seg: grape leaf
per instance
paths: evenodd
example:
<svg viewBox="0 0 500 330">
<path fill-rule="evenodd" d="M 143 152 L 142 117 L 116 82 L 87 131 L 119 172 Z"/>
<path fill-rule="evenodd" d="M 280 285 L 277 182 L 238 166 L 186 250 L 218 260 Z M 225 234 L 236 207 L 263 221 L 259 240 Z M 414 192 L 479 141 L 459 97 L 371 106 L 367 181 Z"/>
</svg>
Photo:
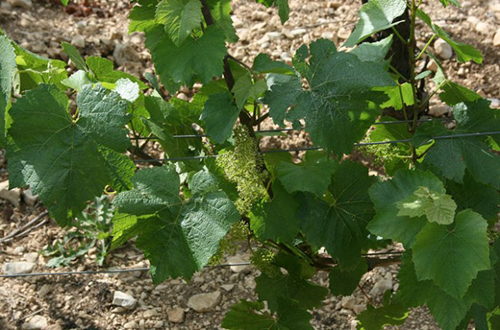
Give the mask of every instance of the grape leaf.
<svg viewBox="0 0 500 330">
<path fill-rule="evenodd" d="M 469 208 L 480 214 L 491 224 L 494 222 L 498 221 L 498 214 L 500 211 L 500 196 L 497 191 L 497 190 L 491 187 L 477 182 L 473 179 L 468 171 L 467 171 L 462 184 L 457 183 L 449 179 L 446 184 L 447 189 L 454 198 L 458 206 L 458 211 L 459 211 Z"/>
<path fill-rule="evenodd" d="M 464 102 L 473 102 L 477 100 L 481 99 L 481 96 L 475 92 L 469 89 L 451 81 L 447 80 L 440 86 L 443 91 L 439 94 L 440 99 L 448 105 L 452 106 Z"/>
<path fill-rule="evenodd" d="M 228 92 L 222 92 L 224 93 L 213 94 L 211 95 L 205 105 L 201 118 L 206 124 L 207 135 L 216 142 L 220 144 L 226 141 L 231 136 L 232 130 L 240 112 L 239 108 L 233 103 L 232 95 Z"/>
<path fill-rule="evenodd" d="M 145 98 L 145 106 L 150 115 L 150 119 L 143 119 L 146 125 L 157 138 L 166 154 L 169 158 L 198 156 L 203 146 L 200 139 L 174 138 L 174 135 L 189 135 L 198 134 L 196 130 L 192 127 L 193 123 L 199 123 L 199 118 L 201 114 L 201 108 L 197 106 L 194 102 L 190 103 L 173 99 L 167 102 L 160 98 L 151 96 Z"/>
<path fill-rule="evenodd" d="M 238 108 L 241 109 L 245 104 L 248 100 L 252 101 L 257 101 L 260 95 L 267 90 L 267 86 L 266 81 L 262 80 L 253 80 L 249 74 L 248 74 L 241 77 L 236 81 L 232 91 L 234 94 Z"/>
<path fill-rule="evenodd" d="M 0 54 L 3 54 L 0 58 L 0 147 L 4 148 L 6 144 L 6 125 L 5 121 L 6 111 L 11 101 L 12 79 L 16 69 L 15 52 L 10 41 L 6 36 L 0 35 Z"/>
<path fill-rule="evenodd" d="M 427 280 L 419 281 L 416 274 L 411 251 L 407 251 L 403 254 L 402 261 L 402 265 L 398 275 L 400 282 L 400 287 L 394 299 L 403 302 L 406 306 L 414 307 L 428 304 L 432 314 L 440 326 L 444 329 L 455 329 L 466 316 L 466 314 L 473 304 L 490 307 L 494 296 L 493 270 L 479 271 L 477 278 L 473 280 L 464 297 L 460 299 L 456 299 L 445 292 L 431 280 Z"/>
<path fill-rule="evenodd" d="M 291 300 L 279 299 L 277 312 L 275 318 L 268 311 L 263 311 L 265 305 L 261 302 L 251 302 L 243 300 L 238 304 L 232 306 L 230 310 L 223 319 L 222 326 L 227 329 L 242 330 L 293 330 L 311 330 L 313 329 L 309 323 L 311 316 L 307 311 L 297 307 L 297 303 Z"/>
<path fill-rule="evenodd" d="M 486 233 L 487 223 L 480 215 L 470 210 L 466 210 L 457 214 L 454 226 L 450 228 L 433 223 L 428 223 L 417 236 L 413 249 L 413 258 L 418 280 L 424 280 L 431 279 L 448 294 L 458 299 L 463 297 L 479 271 L 489 269 L 490 267 L 488 238 Z"/>
<path fill-rule="evenodd" d="M 61 81 L 62 84 L 77 91 L 81 91 L 81 90 L 85 85 L 97 83 L 97 79 L 96 81 L 88 72 L 81 70 L 79 70 L 68 78 L 65 79 Z"/>
<path fill-rule="evenodd" d="M 190 34 L 194 28 L 200 28 L 201 18 L 201 14 L 202 3 L 198 0 L 163 0 L 157 5 L 156 16 L 157 22 L 165 25 L 165 30 L 169 35 L 174 44 L 178 47 Z"/>
<path fill-rule="evenodd" d="M 166 166 L 139 170 L 133 178 L 134 189 L 118 194 L 114 201 L 118 207 L 121 214 L 139 216 L 132 225 L 120 224 L 121 220 L 131 223 L 130 219 L 123 220 L 114 218 L 116 228 L 125 228 L 129 233 L 138 234 L 137 245 L 151 262 L 151 274 L 154 282 L 158 283 L 170 277 L 179 277 L 190 278 L 194 273 L 202 268 L 217 251 L 220 241 L 227 233 L 231 225 L 239 219 L 239 215 L 234 205 L 224 192 L 219 190 L 215 191 L 213 185 L 206 185 L 206 181 L 214 181 L 212 174 L 204 171 L 197 172 L 191 180 L 190 190 L 193 194 L 189 200 L 182 200 L 179 195 L 179 186 L 180 180 L 174 166 Z M 128 233 L 115 232 L 114 235 L 120 236 Z"/>
<path fill-rule="evenodd" d="M 461 183 L 467 168 L 476 181 L 500 188 L 500 156 L 489 151 L 489 147 L 484 142 L 487 136 L 472 137 L 441 139 L 436 139 L 434 145 L 425 155 L 424 162 L 442 173 L 444 177 Z M 473 103 L 461 103 L 454 106 L 453 113 L 458 126 L 451 132 L 440 123 L 424 123 L 414 136 L 414 139 L 423 140 L 436 136 L 498 131 L 500 130 L 500 120 L 494 110 L 490 109 L 487 100 L 480 100 Z"/>
<path fill-rule="evenodd" d="M 349 38 L 345 42 L 344 46 L 348 47 L 352 47 L 372 35 L 380 31 L 388 29 L 402 22 L 402 21 L 393 22 L 395 19 L 403 14 L 406 8 L 406 1 L 402 0 L 371 0 L 362 6 L 358 13 L 359 17 L 359 20 L 354 30 Z"/>
<path fill-rule="evenodd" d="M 332 162 L 328 162 L 323 159 L 319 161 L 304 161 L 300 164 L 296 164 L 287 162 L 281 162 L 276 166 L 277 178 L 289 193 L 293 193 L 299 191 L 306 192 L 310 192 L 321 198 L 330 184 L 332 174 L 333 174 L 337 167 L 337 164 Z"/>
<path fill-rule="evenodd" d="M 156 23 L 155 17 L 156 13 L 156 7 L 158 4 L 159 0 L 139 0 L 137 5 L 132 8 L 129 15 L 129 20 L 130 20 L 128 32 L 130 33 L 135 32 L 144 32 L 148 30 L 153 27 Z"/>
<path fill-rule="evenodd" d="M 453 6 L 459 7 L 461 6 L 459 1 L 457 0 L 439 0 L 443 5 L 445 7 L 450 4 L 455 5 Z"/>
<path fill-rule="evenodd" d="M 363 275 L 367 272 L 368 268 L 367 264 L 364 260 L 360 260 L 357 266 L 352 270 L 344 270 L 339 267 L 335 267 L 330 270 L 329 277 L 329 286 L 330 290 L 333 295 L 342 295 L 347 296 L 352 294 L 357 287 Z"/>
<path fill-rule="evenodd" d="M 295 75 L 293 68 L 283 62 L 275 61 L 271 60 L 267 54 L 263 53 L 259 53 L 255 59 L 252 68 L 254 72 L 261 73 L 271 73 L 287 75 Z"/>
<path fill-rule="evenodd" d="M 295 272 L 289 272 L 286 276 L 280 273 L 274 277 L 271 277 L 263 273 L 258 277 L 255 280 L 257 284 L 256 290 L 260 301 L 267 300 L 269 309 L 274 312 L 279 308 L 279 303 L 280 299 L 295 300 L 298 302 L 300 308 L 309 309 L 320 306 L 328 291 L 327 289 L 304 279 Z"/>
<path fill-rule="evenodd" d="M 343 269 L 351 269 L 356 266 L 359 261 L 361 248 L 368 235 L 366 224 L 373 218 L 373 205 L 368 195 L 368 189 L 376 179 L 368 175 L 368 170 L 361 165 L 349 162 L 341 163 L 333 176 L 329 190 L 331 203 L 326 202 L 306 193 L 297 214 L 301 221 L 301 227 L 309 242 L 318 247 L 325 246 L 328 252 L 334 259 L 338 259 Z"/>
<path fill-rule="evenodd" d="M 83 58 L 78 50 L 72 45 L 68 43 L 62 41 L 61 46 L 62 46 L 64 51 L 69 57 L 75 66 L 78 70 L 88 71 L 87 65 L 86 64 Z"/>
<path fill-rule="evenodd" d="M 231 0 L 207 0 L 208 5 L 216 26 L 224 32 L 228 41 L 230 42 L 234 42 L 238 41 L 238 37 L 235 29 L 232 22 L 231 15 L 232 10 L 231 7 Z"/>
<path fill-rule="evenodd" d="M 409 314 L 409 312 L 406 307 L 395 303 L 390 303 L 389 305 L 376 308 L 371 305 L 367 305 L 367 310 L 360 313 L 357 317 L 358 322 L 357 329 L 360 330 L 376 330 L 383 329 L 387 325 L 401 325 L 405 323 L 405 321 Z"/>
<path fill-rule="evenodd" d="M 66 63 L 58 60 L 51 60 L 33 53 L 24 49 L 15 43 L 12 43 L 16 54 L 16 61 L 20 82 L 19 86 L 15 86 L 16 91 L 20 93 L 24 91 L 37 88 L 41 84 L 55 84 L 60 90 L 65 91 L 67 88 L 60 82 L 68 77 L 66 69 Z"/>
<path fill-rule="evenodd" d="M 290 9 L 289 7 L 288 0 L 275 0 L 275 1 L 278 6 L 278 13 L 280 17 L 281 23 L 283 24 L 289 19 L 289 15 Z"/>
<path fill-rule="evenodd" d="M 476 63 L 481 64 L 483 60 L 481 52 L 474 47 L 470 45 L 459 42 L 453 41 L 447 32 L 440 27 L 434 24 L 431 19 L 426 13 L 419 9 L 417 11 L 417 16 L 429 26 L 433 31 L 436 35 L 448 43 L 452 47 L 456 54 L 459 62 L 467 62 L 472 60 Z M 444 1 L 449 1 L 447 0 L 441 0 Z"/>
<path fill-rule="evenodd" d="M 279 182 L 275 181 L 273 184 L 273 197 L 272 201 L 263 203 L 262 207 L 252 211 L 251 217 L 251 228 L 259 238 L 263 240 L 270 239 L 280 242 L 291 242 L 296 236 L 300 229 L 300 223 L 296 216 L 296 212 L 300 204 L 295 197 L 287 192 Z"/>
<path fill-rule="evenodd" d="M 444 190 L 442 182 L 431 173 L 418 171 L 401 170 L 397 172 L 392 180 L 377 183 L 370 188 L 369 193 L 372 200 L 375 206 L 376 214 L 372 221 L 367 226 L 368 230 L 375 235 L 402 242 L 407 249 L 413 244 L 415 237 L 425 225 L 426 221 L 424 217 L 415 218 L 411 218 L 407 216 L 398 216 L 399 208 L 398 210 L 397 203 L 413 195 L 414 192 L 421 187 L 426 187 L 428 190 L 441 192 Z"/>
<path fill-rule="evenodd" d="M 149 87 L 139 79 L 127 73 L 119 71 L 114 70 L 114 66 L 113 62 L 105 58 L 91 56 L 87 58 L 86 63 L 94 75 L 96 79 L 101 82 L 116 83 L 121 78 L 128 79 L 135 83 L 139 84 L 140 89 L 145 89 Z"/>
<path fill-rule="evenodd" d="M 302 72 L 309 83 L 310 90 L 301 90 L 301 80 L 297 77 L 283 76 L 287 78 L 274 83 L 266 96 L 265 102 L 270 105 L 270 114 L 276 122 L 281 123 L 281 119 L 286 117 L 291 122 L 304 118 L 306 123 L 305 129 L 309 132 L 315 145 L 319 146 L 332 151 L 338 155 L 351 152 L 354 143 L 362 139 L 375 119 L 377 104 L 383 102 L 386 98 L 383 92 L 372 91 L 372 87 L 395 86 L 395 82 L 380 64 L 369 62 L 361 62 L 356 55 L 336 51 L 335 46 L 332 42 L 324 39 L 319 39 L 310 45 L 311 57 L 308 64 L 302 61 L 308 48 L 299 49 L 294 65 L 297 71 Z M 290 111 L 285 113 L 290 106 Z M 352 97 L 356 93 L 356 98 Z"/>
<path fill-rule="evenodd" d="M 362 43 L 355 47 L 351 52 L 353 54 L 357 56 L 361 61 L 366 62 L 373 62 L 381 64 L 385 66 L 389 65 L 390 60 L 386 59 L 388 53 L 391 47 L 393 40 L 393 34 L 379 41 L 371 43 L 368 42 Z"/>
<path fill-rule="evenodd" d="M 162 29 L 158 26 L 146 33 L 146 45 L 150 49 L 157 73 L 159 74 L 164 86 L 170 82 L 177 85 L 184 84 L 191 86 L 198 79 L 205 84 L 210 82 L 212 78 L 221 76 L 223 71 L 223 59 L 226 54 L 225 39 L 224 32 L 215 26 L 208 26 L 202 36 L 196 39 L 189 37 L 177 47 L 175 44 Z"/>
<path fill-rule="evenodd" d="M 454 219 L 457 206 L 450 195 L 445 194 L 444 186 L 440 192 L 432 191 L 425 187 L 419 187 L 413 194 L 402 200 L 396 203 L 399 210 L 397 215 L 402 216 L 417 217 L 426 216 L 428 221 L 437 223 L 443 225 L 447 225 L 452 223 Z"/>
<path fill-rule="evenodd" d="M 8 151 L 9 157 L 10 184 L 14 187 L 29 185 L 33 192 L 38 195 L 53 217 L 62 225 L 68 225 L 74 216 L 84 209 L 87 201 L 101 195 L 105 186 L 114 182 L 114 188 L 118 190 L 129 188 L 135 165 L 123 154 L 130 144 L 125 126 L 129 119 L 126 113 L 127 105 L 125 101 L 121 101 L 115 92 L 109 93 L 101 86 L 86 85 L 77 96 L 78 118 L 74 119 L 68 112 L 69 102 L 65 94 L 52 85 L 41 85 L 40 87 L 27 93 L 23 98 L 19 99 L 10 111 L 13 122 L 9 130 L 12 141 Z"/>
</svg>

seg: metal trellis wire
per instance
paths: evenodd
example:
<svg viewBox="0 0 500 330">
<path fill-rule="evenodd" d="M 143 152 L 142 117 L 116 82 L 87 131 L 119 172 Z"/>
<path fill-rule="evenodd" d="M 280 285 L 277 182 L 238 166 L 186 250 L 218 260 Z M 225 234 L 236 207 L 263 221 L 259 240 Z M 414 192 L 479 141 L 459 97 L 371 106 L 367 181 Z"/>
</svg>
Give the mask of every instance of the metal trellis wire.
<svg viewBox="0 0 500 330">
<path fill-rule="evenodd" d="M 186 157 L 166 158 L 154 159 L 140 159 L 134 161 L 137 163 L 145 163 L 162 162 L 175 161 L 194 160 L 198 160 L 217 157 L 219 155 L 215 154 L 213 155 L 198 156 Z M 467 133 L 448 135 L 430 137 L 429 141 L 434 140 L 439 140 L 460 138 L 473 137 L 492 135 L 499 135 L 500 131 L 495 131 L 491 132 L 487 132 Z M 404 143 L 411 142 L 411 139 L 399 139 L 401 140 L 379 141 L 376 142 L 358 143 L 353 144 L 356 147 L 378 145 L 391 144 Z M 303 148 L 299 148 L 283 149 L 262 151 L 263 154 L 272 153 L 299 152 L 301 151 L 320 150 L 324 148 L 319 147 L 305 147 Z"/>
</svg>

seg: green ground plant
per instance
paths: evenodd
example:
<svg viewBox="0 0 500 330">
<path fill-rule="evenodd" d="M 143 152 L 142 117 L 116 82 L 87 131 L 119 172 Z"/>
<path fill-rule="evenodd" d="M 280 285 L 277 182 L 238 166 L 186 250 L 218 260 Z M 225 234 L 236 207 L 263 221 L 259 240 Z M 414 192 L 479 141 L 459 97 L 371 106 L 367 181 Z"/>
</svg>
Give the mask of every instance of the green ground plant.
<svg viewBox="0 0 500 330">
<path fill-rule="evenodd" d="M 450 80 L 428 46 L 439 37 L 451 45 L 459 62 L 483 62 L 478 49 L 454 40 L 422 10 L 423 0 L 369 0 L 360 9 L 358 23 L 342 49 L 329 40 L 320 39 L 299 47 L 290 65 L 259 53 L 250 67 L 229 54 L 226 45 L 238 39 L 231 21 L 231 0 L 138 0 L 131 9 L 129 32 L 143 32 L 155 67 L 155 75 L 147 75 L 148 84 L 128 74 L 114 70 L 111 60 L 91 56 L 84 59 L 70 44 L 62 44 L 78 71 L 68 76 L 65 62 L 47 59 L 28 52 L 4 35 L 0 36 L 0 143 L 6 147 L 11 187 L 30 187 L 61 226 L 73 226 L 90 201 L 106 192 L 114 194 L 112 249 L 133 238 L 150 263 L 154 283 L 177 277 L 190 278 L 217 255 L 228 232 L 241 233 L 241 222 L 248 228 L 248 241 L 255 243 L 253 262 L 263 271 L 256 279 L 258 302 L 243 301 L 231 308 L 221 325 L 228 329 L 312 329 L 310 311 L 320 306 L 327 293 L 351 295 L 366 271 L 389 262 L 401 262 L 398 292 L 387 291 L 382 304 L 370 307 L 358 316 L 358 329 L 380 329 L 387 325 L 403 325 L 411 307 L 427 305 L 439 326 L 444 330 L 465 329 L 473 319 L 476 329 L 500 329 L 500 242 L 490 233 L 498 219 L 500 199 L 500 115 L 478 94 Z M 257 126 L 269 116 L 276 124 L 305 129 L 317 150 L 309 150 L 298 164 L 287 153 L 260 153 Z M 368 175 L 368 168 L 345 158 L 361 140 L 375 144 L 398 140 L 391 149 L 379 149 L 380 155 L 391 155 L 384 164 L 387 180 Z M 440 119 L 420 121 L 434 95 L 453 108 L 455 127 L 449 130 Z M 398 260 L 367 254 L 392 242 L 401 242 L 406 250 Z M 137 142 L 140 136 L 157 142 L 164 148 L 166 161 L 150 160 L 146 150 Z M 178 87 L 200 82 L 203 86 L 190 103 L 175 98 Z M 416 21 L 423 22 L 433 32 L 423 49 L 416 47 Z M 288 0 L 257 0 L 265 6 L 277 6 L 282 23 L 289 18 Z M 311 279 L 318 271 L 330 273 L 329 289 L 313 283 Z M 421 65 L 430 57 L 439 65 L 436 73 Z M 70 111 L 68 95 L 75 94 L 77 111 Z M 194 137 L 181 139 L 177 136 L 202 134 L 209 136 L 207 141 Z M 458 0 L 439 0 L 443 6 L 459 6 Z M 323 247 L 329 255 L 317 253 Z"/>
</svg>

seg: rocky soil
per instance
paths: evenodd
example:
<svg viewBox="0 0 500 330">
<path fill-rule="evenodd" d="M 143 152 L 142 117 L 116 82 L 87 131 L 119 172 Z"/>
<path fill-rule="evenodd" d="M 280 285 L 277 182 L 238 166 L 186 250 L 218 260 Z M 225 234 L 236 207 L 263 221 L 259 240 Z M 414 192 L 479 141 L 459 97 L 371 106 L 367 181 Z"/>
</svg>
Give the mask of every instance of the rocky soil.
<svg viewBox="0 0 500 330">
<path fill-rule="evenodd" d="M 242 299 L 256 299 L 253 291 L 258 271 L 250 266 L 208 268 L 198 274 L 188 283 L 177 278 L 154 287 L 146 272 L 107 275 L 47 276 L 0 280 L 0 329 L 218 329 L 222 318 L 231 305 Z M 124 0 L 108 1 L 101 0 L 79 1 L 65 11 L 56 1 L 4 0 L 0 2 L 0 27 L 21 46 L 41 55 L 67 60 L 60 46 L 61 41 L 73 43 L 84 55 L 98 55 L 113 59 L 120 69 L 142 77 L 145 72 L 151 72 L 150 54 L 143 48 L 144 37 L 140 34 L 127 35 L 129 2 Z M 288 62 L 299 46 L 320 37 L 331 39 L 339 46 L 346 39 L 355 23 L 359 0 L 290 0 L 291 13 L 290 20 L 282 26 L 275 9 L 267 9 L 249 0 L 235 0 L 233 20 L 241 40 L 230 48 L 234 56 L 249 64 L 259 51 Z M 432 46 L 444 61 L 450 77 L 490 99 L 494 107 L 500 107 L 500 0 L 480 0 L 462 1 L 463 7 L 443 9 L 437 0 L 426 1 L 426 8 L 436 21 L 450 33 L 455 40 L 471 43 L 484 53 L 484 65 L 457 63 L 448 47 L 438 43 Z M 355 329 L 355 315 L 363 310 L 368 301 L 379 301 L 383 292 L 388 289 L 397 290 L 397 266 L 393 265 L 367 273 L 362 280 L 362 288 L 349 297 L 327 297 L 323 308 L 313 312 L 314 329 Z M 0 244 L 0 262 L 4 272 L 39 272 L 54 271 L 46 267 L 47 259 L 37 253 L 46 245 L 64 234 L 52 221 L 46 221 L 26 235 Z M 7 174 L 4 161 L 0 174 L 0 239 L 30 221 L 44 211 L 28 191 L 6 191 Z M 147 267 L 148 263 L 134 247 L 128 245 L 116 251 L 108 258 L 105 269 Z M 307 143 L 303 132 L 294 132 L 285 137 L 273 137 L 265 140 L 263 148 L 282 148 L 299 147 Z M 438 329 L 426 309 L 417 309 L 412 312 L 405 326 L 399 329 Z M 56 270 L 96 270 L 95 251 L 90 251 L 77 264 Z M 241 248 L 235 258 L 228 258 L 229 263 L 248 259 L 248 252 Z M 424 43 L 430 34 L 427 29 L 420 26 L 419 40 Z M 446 111 L 435 100 L 435 116 L 444 116 Z M 327 286 L 326 273 L 315 278 L 322 285 Z M 189 90 L 177 95 L 181 98 L 188 98 Z M 266 123 L 265 128 L 273 127 L 272 123 Z"/>
</svg>

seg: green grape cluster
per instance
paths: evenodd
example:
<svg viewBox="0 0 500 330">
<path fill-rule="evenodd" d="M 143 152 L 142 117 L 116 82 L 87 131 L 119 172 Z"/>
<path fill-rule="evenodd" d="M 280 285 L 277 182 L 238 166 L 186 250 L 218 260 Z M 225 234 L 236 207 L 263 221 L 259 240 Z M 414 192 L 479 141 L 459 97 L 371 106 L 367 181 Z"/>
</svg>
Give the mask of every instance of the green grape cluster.
<svg viewBox="0 0 500 330">
<path fill-rule="evenodd" d="M 260 171 L 263 166 L 262 160 L 258 156 L 258 150 L 256 142 L 250 135 L 247 128 L 243 126 L 237 126 L 234 131 L 234 142 L 235 140 L 234 150 L 225 151 L 220 153 L 217 159 L 217 165 L 224 170 L 226 176 L 229 181 L 236 183 L 239 196 L 235 203 L 240 214 L 245 214 L 249 212 L 254 204 L 263 199 L 266 195 L 266 190 L 263 184 L 265 174 Z"/>
<path fill-rule="evenodd" d="M 271 277 L 277 276 L 279 272 L 279 268 L 273 264 L 277 255 L 271 250 L 263 248 L 260 248 L 253 252 L 250 260 L 252 264 L 265 274 Z"/>
<path fill-rule="evenodd" d="M 237 252 L 239 244 L 240 243 L 247 240 L 250 234 L 250 231 L 247 224 L 243 221 L 238 221 L 237 223 L 233 224 L 228 233 L 219 243 L 219 247 L 217 253 L 212 256 L 209 262 L 210 265 L 213 266 L 220 264 L 222 262 L 225 255 L 233 255 Z"/>
</svg>

